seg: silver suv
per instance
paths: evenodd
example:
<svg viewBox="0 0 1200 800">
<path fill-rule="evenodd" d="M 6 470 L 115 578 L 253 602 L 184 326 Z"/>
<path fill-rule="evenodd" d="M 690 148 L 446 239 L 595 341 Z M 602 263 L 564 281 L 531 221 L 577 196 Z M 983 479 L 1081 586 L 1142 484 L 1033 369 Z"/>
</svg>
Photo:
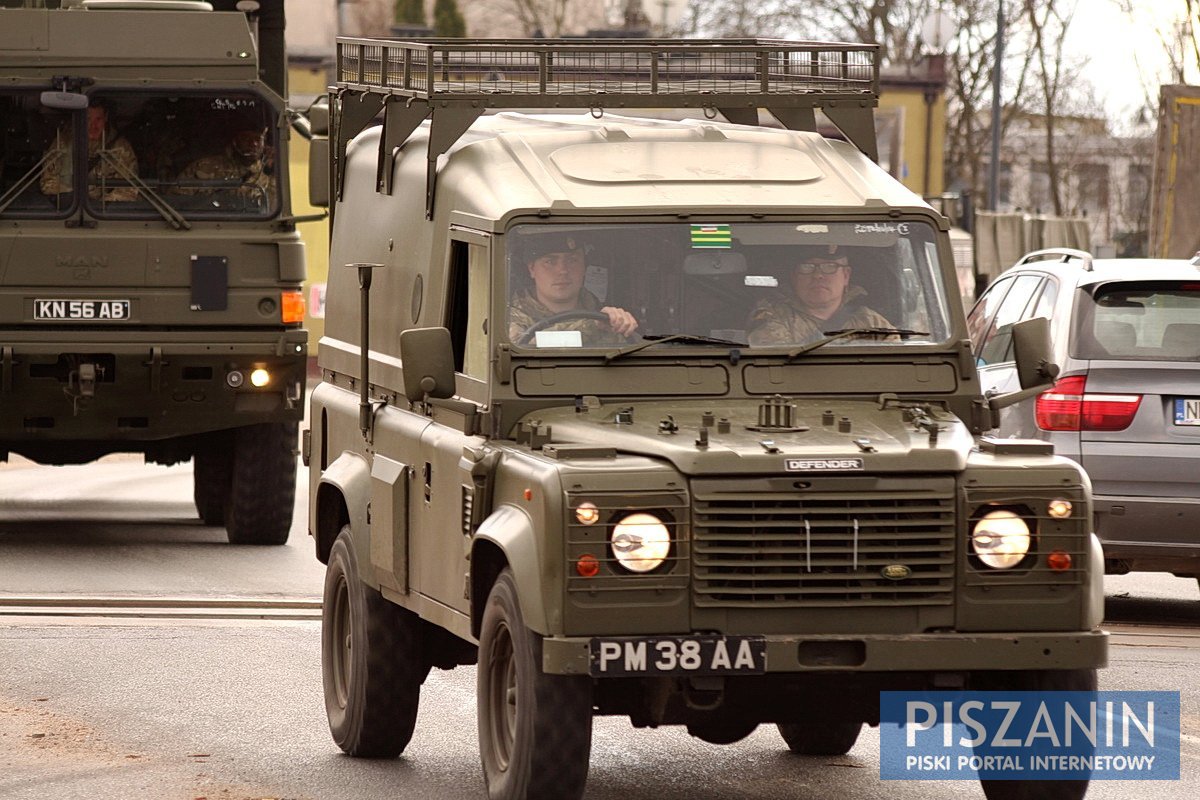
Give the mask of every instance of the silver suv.
<svg viewBox="0 0 1200 800">
<path fill-rule="evenodd" d="M 1200 578 L 1200 348 L 1200 258 L 1193 261 L 1158 259 L 1093 259 L 1088 253 L 1072 250 L 1046 250 L 1029 253 L 987 289 L 969 314 L 968 325 L 984 391 L 999 394 L 1017 387 L 1011 332 L 1014 323 L 1037 316 L 1049 319 L 1056 363 L 1062 368 L 1052 389 L 1001 411 L 998 431 L 1002 437 L 1042 439 L 1053 443 L 1056 452 L 1078 461 L 1091 477 L 1095 497 L 1096 531 L 1104 545 L 1107 572 L 1158 571 Z"/>
</svg>

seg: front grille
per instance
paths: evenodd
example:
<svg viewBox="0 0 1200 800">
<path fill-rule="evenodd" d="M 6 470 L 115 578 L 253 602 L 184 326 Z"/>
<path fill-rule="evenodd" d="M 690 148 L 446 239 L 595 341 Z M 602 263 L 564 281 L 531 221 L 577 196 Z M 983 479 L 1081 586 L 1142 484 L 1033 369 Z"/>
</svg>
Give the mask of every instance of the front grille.
<svg viewBox="0 0 1200 800">
<path fill-rule="evenodd" d="M 695 602 L 698 607 L 946 606 L 952 602 L 955 536 L 955 500 L 953 479 L 913 480 L 861 477 L 800 482 L 803 488 L 779 482 L 702 480 L 693 483 L 693 569 Z M 908 571 L 907 577 L 884 577 L 884 570 L 894 573 Z"/>
</svg>

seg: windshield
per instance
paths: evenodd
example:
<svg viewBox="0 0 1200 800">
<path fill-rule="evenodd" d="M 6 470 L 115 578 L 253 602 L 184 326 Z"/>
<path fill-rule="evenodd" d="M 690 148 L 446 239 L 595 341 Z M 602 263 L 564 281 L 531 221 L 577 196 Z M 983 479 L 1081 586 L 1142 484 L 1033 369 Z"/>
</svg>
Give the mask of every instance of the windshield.
<svg viewBox="0 0 1200 800">
<path fill-rule="evenodd" d="M 1073 356 L 1084 359 L 1151 360 L 1194 360 L 1200 356 L 1200 291 L 1200 282 L 1159 281 L 1155 282 L 1118 282 L 1101 285 L 1092 295 L 1082 293 L 1073 346 Z"/>
<path fill-rule="evenodd" d="M 696 344 L 700 337 L 738 345 L 796 348 L 838 334 L 827 347 L 874 345 L 900 347 L 945 340 L 950 328 L 934 228 L 922 222 L 881 220 L 849 223 L 711 223 L 560 225 L 518 225 L 506 237 L 509 289 L 508 336 L 515 345 L 532 348 L 614 348 L 645 341 L 644 337 L 674 337 L 665 344 Z"/>
<path fill-rule="evenodd" d="M 88 96 L 88 108 L 73 112 L 42 107 L 37 92 L 0 93 L 0 217 L 63 217 L 83 202 L 96 217 L 130 219 L 163 218 L 174 224 L 196 218 L 263 218 L 277 213 L 280 193 L 274 158 L 276 150 L 274 112 L 262 98 L 252 94 L 197 94 L 97 91 Z"/>
</svg>

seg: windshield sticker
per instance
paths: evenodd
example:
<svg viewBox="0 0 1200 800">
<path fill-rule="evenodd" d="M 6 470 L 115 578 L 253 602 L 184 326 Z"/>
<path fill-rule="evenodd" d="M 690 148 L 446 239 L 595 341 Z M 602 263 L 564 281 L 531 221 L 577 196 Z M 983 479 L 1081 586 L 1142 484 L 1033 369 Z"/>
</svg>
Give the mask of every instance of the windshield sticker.
<svg viewBox="0 0 1200 800">
<path fill-rule="evenodd" d="M 579 348 L 583 346 L 582 332 L 578 330 L 563 330 L 559 331 L 543 330 L 535 332 L 535 345 L 539 348 Z"/>
<path fill-rule="evenodd" d="M 823 224 L 801 224 L 796 227 L 797 232 L 809 234 L 825 234 L 829 232 L 828 226 Z"/>
<path fill-rule="evenodd" d="M 694 248 L 731 249 L 732 243 L 731 226 L 727 224 L 690 224 L 691 246 Z"/>
<path fill-rule="evenodd" d="M 773 288 L 778 286 L 778 280 L 775 276 L 767 275 L 746 275 L 744 279 L 744 285 L 754 287 L 769 287 Z"/>
<path fill-rule="evenodd" d="M 910 227 L 909 223 L 897 223 L 875 222 L 873 223 L 856 223 L 854 229 L 856 234 L 871 234 L 880 233 L 908 235 L 910 231 Z"/>
</svg>

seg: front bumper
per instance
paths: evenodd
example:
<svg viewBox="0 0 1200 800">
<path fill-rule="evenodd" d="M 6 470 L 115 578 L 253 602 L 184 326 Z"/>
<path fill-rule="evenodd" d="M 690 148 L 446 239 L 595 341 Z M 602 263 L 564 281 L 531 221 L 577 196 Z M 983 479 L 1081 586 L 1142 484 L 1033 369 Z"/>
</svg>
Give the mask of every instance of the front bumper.
<svg viewBox="0 0 1200 800">
<path fill-rule="evenodd" d="M 194 330 L 184 331 L 0 331 L 0 442 L 19 450 L 22 442 L 118 442 L 156 441 L 260 423 L 298 421 L 304 416 L 302 399 L 306 368 L 307 332 L 301 329 L 255 331 Z M 256 366 L 269 370 L 271 382 L 260 388 L 250 386 L 249 375 Z M 237 386 L 228 377 L 235 370 L 244 378 Z"/>
<path fill-rule="evenodd" d="M 921 673 L 992 670 L 1054 670 L 1100 668 L 1107 664 L 1108 633 L 1101 630 L 1080 632 L 878 635 L 862 636 L 766 636 L 766 673 L 863 672 L 917 672 Z M 588 637 L 548 637 L 543 640 L 543 670 L 549 674 L 589 675 L 590 654 Z"/>
</svg>

